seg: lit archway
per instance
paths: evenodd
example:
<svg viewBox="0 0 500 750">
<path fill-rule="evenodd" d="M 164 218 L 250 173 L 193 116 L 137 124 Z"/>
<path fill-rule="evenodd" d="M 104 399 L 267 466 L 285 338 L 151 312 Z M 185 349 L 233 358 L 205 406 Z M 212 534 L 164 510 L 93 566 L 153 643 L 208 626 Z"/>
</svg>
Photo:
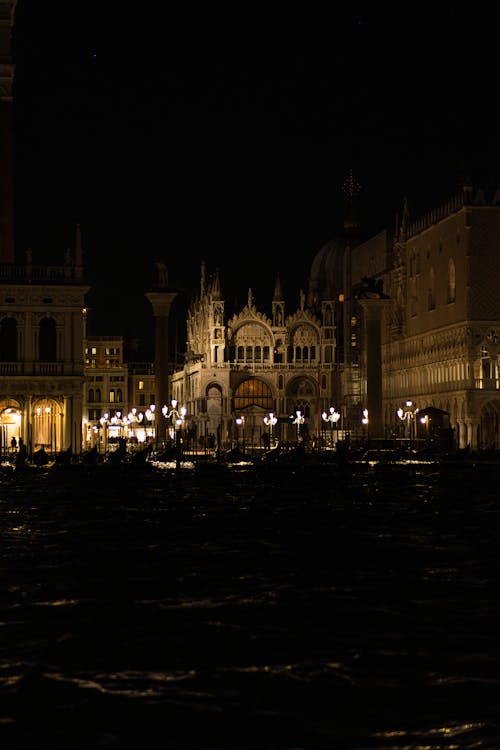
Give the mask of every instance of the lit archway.
<svg viewBox="0 0 500 750">
<path fill-rule="evenodd" d="M 53 399 L 47 398 L 38 400 L 33 404 L 31 421 L 32 429 L 32 445 L 34 450 L 43 448 L 52 454 L 62 449 L 62 411 L 60 405 Z"/>
<path fill-rule="evenodd" d="M 16 439 L 16 445 L 18 445 L 20 436 L 22 437 L 21 431 L 22 425 L 22 411 L 19 403 L 11 399 L 5 399 L 0 402 L 0 454 L 5 455 L 12 447 L 13 439 Z"/>
</svg>

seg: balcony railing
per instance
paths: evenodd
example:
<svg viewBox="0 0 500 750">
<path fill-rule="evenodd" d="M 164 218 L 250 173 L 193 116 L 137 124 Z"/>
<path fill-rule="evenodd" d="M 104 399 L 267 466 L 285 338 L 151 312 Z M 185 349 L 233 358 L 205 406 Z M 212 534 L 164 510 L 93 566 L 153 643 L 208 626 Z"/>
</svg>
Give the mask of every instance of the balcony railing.
<svg viewBox="0 0 500 750">
<path fill-rule="evenodd" d="M 83 268 L 78 266 L 71 265 L 55 266 L 37 266 L 28 264 L 24 265 L 6 264 L 0 266 L 0 283 L 18 283 L 22 284 L 31 283 L 54 283 L 59 284 L 66 283 L 81 283 L 83 280 Z"/>
<path fill-rule="evenodd" d="M 49 377 L 58 376 L 72 376 L 76 375 L 83 376 L 83 365 L 72 362 L 62 363 L 64 362 L 0 362 L 0 376 L 8 377 L 25 376 L 45 376 Z"/>
</svg>

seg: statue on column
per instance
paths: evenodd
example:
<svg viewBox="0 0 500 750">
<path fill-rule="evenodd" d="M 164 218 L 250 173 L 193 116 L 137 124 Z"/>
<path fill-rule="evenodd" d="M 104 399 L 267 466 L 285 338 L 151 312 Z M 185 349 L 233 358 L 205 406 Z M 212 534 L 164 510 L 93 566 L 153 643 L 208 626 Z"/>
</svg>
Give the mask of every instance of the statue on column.
<svg viewBox="0 0 500 750">
<path fill-rule="evenodd" d="M 165 261 L 161 260 L 155 263 L 157 274 L 157 286 L 164 288 L 168 286 L 168 271 Z"/>
</svg>

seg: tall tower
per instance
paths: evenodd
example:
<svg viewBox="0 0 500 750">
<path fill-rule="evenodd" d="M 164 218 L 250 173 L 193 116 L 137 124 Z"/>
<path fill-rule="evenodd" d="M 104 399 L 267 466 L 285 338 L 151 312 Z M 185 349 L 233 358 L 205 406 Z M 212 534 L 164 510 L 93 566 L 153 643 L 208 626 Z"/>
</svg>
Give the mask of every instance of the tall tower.
<svg viewBox="0 0 500 750">
<path fill-rule="evenodd" d="M 0 263 L 15 263 L 14 228 L 14 193 L 12 131 L 12 125 L 14 66 L 12 58 L 12 31 L 14 23 L 16 0 L 0 0 Z"/>
<path fill-rule="evenodd" d="M 156 441 L 159 446 L 165 442 L 167 434 L 167 421 L 162 412 L 162 407 L 166 404 L 170 409 L 169 392 L 169 339 L 168 330 L 169 316 L 172 303 L 178 294 L 178 290 L 171 288 L 168 283 L 167 267 L 163 261 L 159 261 L 156 265 L 157 274 L 156 283 L 152 291 L 148 292 L 146 296 L 152 306 L 155 323 L 155 337 L 154 341 L 155 357 L 155 396 L 157 409 L 155 413 L 156 425 Z"/>
</svg>

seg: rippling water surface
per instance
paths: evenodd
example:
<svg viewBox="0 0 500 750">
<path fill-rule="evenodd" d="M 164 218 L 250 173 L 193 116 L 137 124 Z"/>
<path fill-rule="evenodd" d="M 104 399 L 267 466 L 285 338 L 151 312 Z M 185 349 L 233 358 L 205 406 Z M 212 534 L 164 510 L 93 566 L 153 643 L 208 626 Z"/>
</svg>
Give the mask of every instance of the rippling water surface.
<svg viewBox="0 0 500 750">
<path fill-rule="evenodd" d="M 59 467 L 0 477 L 1 560 L 0 649 L 0 747 L 65 750 L 93 748 L 291 748 L 457 750 L 500 747 L 499 556 L 500 531 L 499 468 L 410 466 L 353 470 L 308 465 L 242 469 L 198 467 L 192 470 Z"/>
</svg>

